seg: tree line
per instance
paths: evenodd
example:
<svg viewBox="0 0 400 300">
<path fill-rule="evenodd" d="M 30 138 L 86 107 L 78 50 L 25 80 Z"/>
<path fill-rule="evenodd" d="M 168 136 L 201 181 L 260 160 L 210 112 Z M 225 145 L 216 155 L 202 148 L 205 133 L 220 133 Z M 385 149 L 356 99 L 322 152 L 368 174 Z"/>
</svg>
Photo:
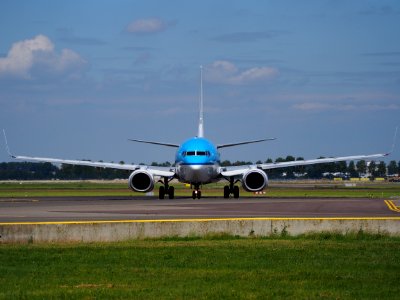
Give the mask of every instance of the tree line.
<svg viewBox="0 0 400 300">
<path fill-rule="evenodd" d="M 83 166 L 65 165 L 57 166 L 50 163 L 14 162 L 0 163 L 0 180 L 50 180 L 54 179 L 67 180 L 100 179 L 121 179 L 128 178 L 131 171 L 112 169 L 98 168 Z M 282 168 L 267 170 L 268 177 L 272 179 L 280 179 L 284 178 L 289 179 L 296 178 L 319 179 L 325 177 L 363 177 L 367 175 L 371 177 L 378 177 L 395 176 L 400 174 L 400 161 L 397 162 L 393 160 L 387 164 L 383 161 L 374 161 L 368 162 L 361 160 L 359 161 L 341 162 Z M 289 155 L 285 158 L 279 157 L 274 161 L 270 158 L 263 162 L 258 160 L 255 164 L 304 160 L 302 157 L 296 157 Z M 232 162 L 228 160 L 221 161 L 221 166 L 236 166 L 252 164 L 252 162 L 246 161 L 240 161 Z M 150 166 L 156 166 L 169 167 L 174 165 L 169 162 L 159 163 L 153 162 Z M 122 160 L 119 164 L 125 164 Z"/>
</svg>

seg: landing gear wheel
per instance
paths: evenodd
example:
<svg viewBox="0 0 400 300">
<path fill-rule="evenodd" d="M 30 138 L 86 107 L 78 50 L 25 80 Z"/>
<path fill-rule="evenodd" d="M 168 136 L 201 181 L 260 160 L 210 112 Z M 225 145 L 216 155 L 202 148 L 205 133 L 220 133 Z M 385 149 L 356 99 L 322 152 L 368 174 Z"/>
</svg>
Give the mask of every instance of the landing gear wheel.
<svg viewBox="0 0 400 300">
<path fill-rule="evenodd" d="M 159 199 L 164 199 L 165 195 L 165 190 L 164 186 L 160 186 L 159 189 Z"/>
<path fill-rule="evenodd" d="M 234 186 L 233 189 L 233 194 L 235 199 L 238 199 L 239 197 L 239 187 L 238 186 Z"/>
<path fill-rule="evenodd" d="M 168 190 L 169 199 L 174 199 L 174 187 L 172 186 L 170 186 Z"/>
<path fill-rule="evenodd" d="M 225 199 L 229 198 L 230 192 L 229 186 L 224 186 L 224 197 Z"/>
<path fill-rule="evenodd" d="M 202 198 L 201 197 L 201 191 L 199 190 L 194 190 L 192 193 L 192 198 L 195 199 L 197 198 L 198 199 Z"/>
</svg>

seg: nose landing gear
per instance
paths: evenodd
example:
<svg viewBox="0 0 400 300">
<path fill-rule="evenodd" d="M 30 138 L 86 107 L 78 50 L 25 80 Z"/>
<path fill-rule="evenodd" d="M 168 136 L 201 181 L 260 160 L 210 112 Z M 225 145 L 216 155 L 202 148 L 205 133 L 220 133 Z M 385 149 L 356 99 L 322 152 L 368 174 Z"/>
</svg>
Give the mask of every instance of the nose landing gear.
<svg viewBox="0 0 400 300">
<path fill-rule="evenodd" d="M 202 198 L 201 197 L 201 191 L 199 190 L 194 190 L 192 193 L 192 198 L 195 199 L 197 198 L 198 199 Z"/>
<path fill-rule="evenodd" d="M 202 198 L 201 197 L 201 195 L 200 186 L 197 184 L 196 184 L 192 193 L 192 198 L 195 199 L 197 198 L 198 199 Z"/>
</svg>

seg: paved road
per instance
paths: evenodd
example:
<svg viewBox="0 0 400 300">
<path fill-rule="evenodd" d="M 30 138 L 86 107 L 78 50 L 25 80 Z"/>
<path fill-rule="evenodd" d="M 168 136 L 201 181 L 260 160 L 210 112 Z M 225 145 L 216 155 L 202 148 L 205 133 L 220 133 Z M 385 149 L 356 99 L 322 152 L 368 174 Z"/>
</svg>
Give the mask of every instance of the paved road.
<svg viewBox="0 0 400 300">
<path fill-rule="evenodd" d="M 149 197 L 51 197 L 49 198 L 32 198 L 10 199 L 0 198 L 0 223 L 13 222 L 49 222 L 103 220 L 128 220 L 161 219 L 215 218 L 250 217 L 394 217 L 400 217 L 400 213 L 390 209 L 384 199 L 336 198 L 332 199 L 268 198 L 243 198 L 239 199 L 205 198 L 198 200 L 186 198 L 180 198 L 172 200 L 160 200 Z"/>
</svg>

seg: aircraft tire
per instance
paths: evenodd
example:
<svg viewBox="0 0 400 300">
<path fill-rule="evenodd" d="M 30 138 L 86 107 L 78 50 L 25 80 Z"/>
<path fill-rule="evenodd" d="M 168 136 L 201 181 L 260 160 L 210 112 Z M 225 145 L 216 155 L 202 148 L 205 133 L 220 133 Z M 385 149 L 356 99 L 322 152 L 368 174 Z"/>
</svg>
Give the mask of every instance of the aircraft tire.
<svg viewBox="0 0 400 300">
<path fill-rule="evenodd" d="M 174 199 L 174 187 L 172 186 L 170 186 L 168 190 L 169 199 Z"/>
<path fill-rule="evenodd" d="M 164 186 L 160 186 L 159 191 L 159 199 L 164 199 L 165 195 L 165 190 Z"/>
<path fill-rule="evenodd" d="M 239 187 L 238 186 L 234 186 L 233 189 L 233 194 L 235 199 L 238 199 L 239 197 Z"/>
<path fill-rule="evenodd" d="M 224 186 L 224 197 L 225 199 L 229 198 L 230 192 L 229 186 Z"/>
</svg>

